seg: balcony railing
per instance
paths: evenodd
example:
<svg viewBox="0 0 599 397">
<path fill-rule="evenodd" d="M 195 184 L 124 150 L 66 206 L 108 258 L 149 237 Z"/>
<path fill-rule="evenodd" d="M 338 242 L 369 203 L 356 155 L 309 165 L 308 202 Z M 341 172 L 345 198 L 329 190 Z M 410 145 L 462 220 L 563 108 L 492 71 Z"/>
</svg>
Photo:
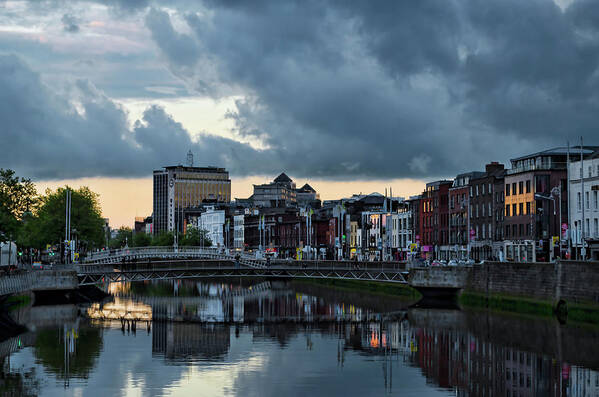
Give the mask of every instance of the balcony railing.
<svg viewBox="0 0 599 397">
<path fill-rule="evenodd" d="M 506 174 L 509 175 L 525 172 L 532 171 L 541 170 L 564 169 L 565 171 L 566 167 L 565 164 L 559 163 L 550 163 L 552 164 L 544 163 L 539 164 L 528 165 L 510 169 L 507 170 Z"/>
</svg>

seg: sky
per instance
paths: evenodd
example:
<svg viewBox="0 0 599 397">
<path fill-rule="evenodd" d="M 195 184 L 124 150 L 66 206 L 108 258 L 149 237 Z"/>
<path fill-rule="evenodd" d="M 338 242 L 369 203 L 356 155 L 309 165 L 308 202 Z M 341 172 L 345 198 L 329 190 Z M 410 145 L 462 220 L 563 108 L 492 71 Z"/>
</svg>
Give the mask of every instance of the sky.
<svg viewBox="0 0 599 397">
<path fill-rule="evenodd" d="M 325 199 L 393 187 L 394 195 L 407 196 L 421 192 L 425 182 L 483 168 L 489 161 L 509 162 L 510 158 L 573 142 L 583 135 L 587 144 L 596 143 L 599 108 L 599 2 L 592 0 L 463 0 L 379 1 L 374 4 L 361 1 L 270 1 L 202 0 L 0 1 L 0 168 L 11 168 L 37 182 L 39 187 L 87 184 L 100 194 L 104 215 L 111 219 L 111 226 L 131 225 L 135 216 L 151 214 L 151 170 L 184 162 L 189 149 L 194 153 L 195 164 L 224 166 L 231 172 L 233 196 L 248 197 L 252 183 L 265 183 L 284 171 L 300 184 L 309 180 Z"/>
</svg>

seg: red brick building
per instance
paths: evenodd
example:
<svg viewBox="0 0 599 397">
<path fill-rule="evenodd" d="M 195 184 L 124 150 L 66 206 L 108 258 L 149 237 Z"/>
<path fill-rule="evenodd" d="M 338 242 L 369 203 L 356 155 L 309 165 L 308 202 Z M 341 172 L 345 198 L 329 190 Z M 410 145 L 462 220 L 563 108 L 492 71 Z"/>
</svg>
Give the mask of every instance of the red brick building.
<svg viewBox="0 0 599 397">
<path fill-rule="evenodd" d="M 449 189 L 452 185 L 452 181 L 444 180 L 426 183 L 426 189 L 421 196 L 419 212 L 419 228 L 421 243 L 421 257 L 428 259 L 438 259 L 440 247 L 448 244 L 448 207 Z"/>
</svg>

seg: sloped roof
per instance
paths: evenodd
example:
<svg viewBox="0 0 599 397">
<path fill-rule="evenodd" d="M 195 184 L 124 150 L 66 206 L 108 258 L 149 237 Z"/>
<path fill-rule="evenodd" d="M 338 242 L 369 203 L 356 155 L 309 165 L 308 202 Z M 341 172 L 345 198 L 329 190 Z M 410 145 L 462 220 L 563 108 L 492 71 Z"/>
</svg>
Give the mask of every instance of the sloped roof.
<svg viewBox="0 0 599 397">
<path fill-rule="evenodd" d="M 287 183 L 292 182 L 292 179 L 287 176 L 283 171 L 278 177 L 274 179 L 274 182 L 279 183 Z"/>
<path fill-rule="evenodd" d="M 299 190 L 305 191 L 316 192 L 310 185 L 306 183 L 306 184 L 302 186 Z"/>
</svg>

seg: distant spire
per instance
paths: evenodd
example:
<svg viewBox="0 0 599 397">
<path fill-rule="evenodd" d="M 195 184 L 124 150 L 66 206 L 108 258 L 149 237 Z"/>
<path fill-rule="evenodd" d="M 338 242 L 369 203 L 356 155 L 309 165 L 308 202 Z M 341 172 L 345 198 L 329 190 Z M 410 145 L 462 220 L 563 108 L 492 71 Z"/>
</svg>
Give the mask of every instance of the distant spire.
<svg viewBox="0 0 599 397">
<path fill-rule="evenodd" d="M 187 164 L 189 167 L 193 167 L 193 154 L 191 150 L 189 150 L 187 154 Z"/>
</svg>

